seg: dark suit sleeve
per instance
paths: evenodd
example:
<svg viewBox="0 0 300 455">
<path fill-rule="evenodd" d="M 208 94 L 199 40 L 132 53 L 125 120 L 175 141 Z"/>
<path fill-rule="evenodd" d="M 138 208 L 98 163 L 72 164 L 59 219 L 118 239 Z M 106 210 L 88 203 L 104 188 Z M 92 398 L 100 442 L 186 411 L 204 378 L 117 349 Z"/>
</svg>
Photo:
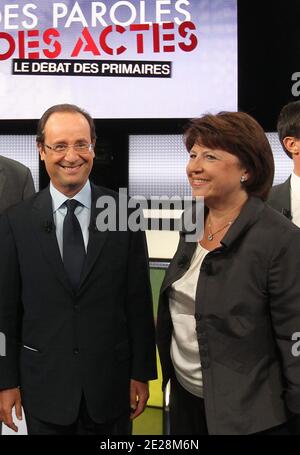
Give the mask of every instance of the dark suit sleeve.
<svg viewBox="0 0 300 455">
<path fill-rule="evenodd" d="M 145 234 L 142 232 L 130 233 L 131 237 L 128 264 L 128 275 L 127 306 L 127 311 L 132 357 L 131 374 L 131 378 L 140 381 L 147 381 L 156 378 L 156 360 L 155 337 L 153 313 L 152 296 L 150 284 L 148 258 Z"/>
<path fill-rule="evenodd" d="M 24 184 L 23 191 L 23 200 L 29 197 L 35 193 L 35 189 L 33 180 L 32 175 L 29 169 L 27 167 L 27 171 Z"/>
<path fill-rule="evenodd" d="M 274 331 L 280 352 L 286 389 L 285 392 L 285 401 L 290 411 L 296 414 L 300 414 L 300 357 L 295 355 L 293 347 L 295 343 L 292 339 L 292 335 L 300 331 L 300 279 L 299 275 L 300 271 L 300 229 L 295 228 L 282 234 L 274 251 L 269 271 L 269 293 L 271 314 Z"/>
<path fill-rule="evenodd" d="M 0 358 L 0 389 L 13 388 L 19 386 L 19 358 L 22 312 L 20 290 L 20 276 L 16 248 L 11 228 L 6 213 L 0 217 L 0 318 L 0 331 L 2 335 L 2 341 L 5 340 L 5 346 L 2 346 L 2 354 Z"/>
</svg>

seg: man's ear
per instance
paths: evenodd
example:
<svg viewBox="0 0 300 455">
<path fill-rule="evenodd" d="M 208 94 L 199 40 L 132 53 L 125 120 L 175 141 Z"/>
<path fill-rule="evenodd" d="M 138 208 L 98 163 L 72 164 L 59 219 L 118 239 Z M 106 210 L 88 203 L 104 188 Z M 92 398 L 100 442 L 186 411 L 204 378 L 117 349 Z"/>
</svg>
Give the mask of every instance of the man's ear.
<svg viewBox="0 0 300 455">
<path fill-rule="evenodd" d="M 95 158 L 95 153 L 96 141 L 95 138 L 92 142 L 93 148 L 93 158 Z"/>
<path fill-rule="evenodd" d="M 44 152 L 45 154 L 43 144 L 39 143 L 38 142 L 37 147 L 40 157 L 41 160 L 44 161 Z"/>
<path fill-rule="evenodd" d="M 300 149 L 300 142 L 298 138 L 288 136 L 284 138 L 283 141 L 284 146 L 288 152 L 294 156 L 295 155 L 299 155 Z"/>
</svg>

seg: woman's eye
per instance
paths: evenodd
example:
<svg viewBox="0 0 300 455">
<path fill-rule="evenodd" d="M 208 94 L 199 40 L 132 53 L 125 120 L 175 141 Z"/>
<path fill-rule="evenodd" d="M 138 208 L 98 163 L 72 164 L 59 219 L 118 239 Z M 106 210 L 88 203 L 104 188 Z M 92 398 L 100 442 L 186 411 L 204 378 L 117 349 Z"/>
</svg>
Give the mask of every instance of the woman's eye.
<svg viewBox="0 0 300 455">
<path fill-rule="evenodd" d="M 206 154 L 206 156 L 205 157 L 209 160 L 214 160 L 217 158 L 215 156 L 210 154 Z"/>
</svg>

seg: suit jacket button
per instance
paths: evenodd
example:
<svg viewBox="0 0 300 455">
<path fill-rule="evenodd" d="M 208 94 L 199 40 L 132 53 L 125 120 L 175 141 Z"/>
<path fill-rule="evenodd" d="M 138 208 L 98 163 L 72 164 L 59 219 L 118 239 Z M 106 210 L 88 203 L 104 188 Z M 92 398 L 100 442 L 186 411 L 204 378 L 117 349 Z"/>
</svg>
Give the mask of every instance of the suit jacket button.
<svg viewBox="0 0 300 455">
<path fill-rule="evenodd" d="M 77 348 L 76 347 L 73 351 L 74 354 L 77 355 L 79 354 L 79 349 Z"/>
</svg>

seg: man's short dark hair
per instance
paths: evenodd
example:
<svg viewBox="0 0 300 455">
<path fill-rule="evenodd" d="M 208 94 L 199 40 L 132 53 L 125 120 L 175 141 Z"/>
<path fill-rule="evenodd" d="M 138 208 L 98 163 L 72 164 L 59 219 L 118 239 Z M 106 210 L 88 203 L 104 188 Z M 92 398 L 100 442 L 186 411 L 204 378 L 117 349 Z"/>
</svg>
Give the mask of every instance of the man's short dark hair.
<svg viewBox="0 0 300 455">
<path fill-rule="evenodd" d="M 93 143 L 96 139 L 96 134 L 95 125 L 93 120 L 89 113 L 79 107 L 75 105 L 69 104 L 59 104 L 51 107 L 44 113 L 38 123 L 37 130 L 36 138 L 36 142 L 43 145 L 45 137 L 45 127 L 48 120 L 52 114 L 57 113 L 78 113 L 84 116 L 88 122 L 90 127 L 91 139 Z"/>
<path fill-rule="evenodd" d="M 287 137 L 294 137 L 300 140 L 300 101 L 296 101 L 286 104 L 282 109 L 279 115 L 277 125 L 277 129 L 280 141 L 286 154 L 292 159 L 292 155 L 286 148 L 283 141 Z"/>
</svg>

